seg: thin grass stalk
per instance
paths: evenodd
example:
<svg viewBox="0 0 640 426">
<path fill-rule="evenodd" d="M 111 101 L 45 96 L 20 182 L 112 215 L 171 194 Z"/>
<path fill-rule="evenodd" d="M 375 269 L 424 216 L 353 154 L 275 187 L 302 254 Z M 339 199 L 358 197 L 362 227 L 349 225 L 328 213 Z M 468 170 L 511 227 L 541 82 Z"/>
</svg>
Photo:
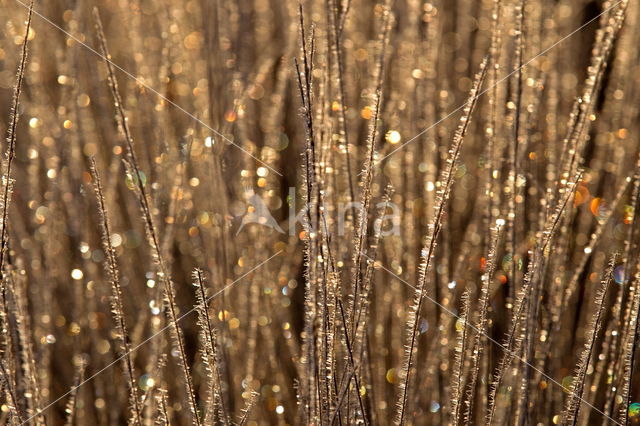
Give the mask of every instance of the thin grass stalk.
<svg viewBox="0 0 640 426">
<path fill-rule="evenodd" d="M 23 386 L 23 397 L 26 401 L 26 414 L 29 419 L 34 419 L 37 425 L 45 424 L 45 419 L 41 412 L 41 406 L 40 397 L 41 393 L 38 380 L 35 374 L 36 368 L 36 361 L 34 354 L 32 340 L 33 332 L 30 321 L 27 304 L 29 299 L 26 294 L 24 286 L 23 277 L 12 267 L 7 280 L 13 283 L 11 287 L 14 308 L 13 313 L 17 338 L 17 342 L 20 348 L 18 358 L 18 363 L 21 369 Z"/>
<path fill-rule="evenodd" d="M 462 403 L 464 391 L 464 368 L 466 357 L 468 338 L 467 334 L 468 324 L 468 318 L 470 307 L 470 301 L 469 292 L 467 289 L 462 297 L 462 308 L 460 317 L 456 320 L 457 339 L 457 343 L 454 350 L 454 363 L 451 375 L 452 382 L 451 389 L 451 420 L 454 425 L 459 424 L 460 407 Z"/>
<path fill-rule="evenodd" d="M 250 394 L 246 402 L 245 406 L 242 410 L 242 413 L 238 423 L 239 426 L 245 426 L 248 422 L 252 411 L 257 401 L 260 394 L 255 391 L 250 391 Z"/>
<path fill-rule="evenodd" d="M 159 426 L 164 426 L 170 424 L 169 419 L 168 409 L 167 408 L 168 404 L 168 400 L 167 393 L 166 389 L 159 388 L 157 392 L 154 397 L 156 400 L 158 408 L 156 418 L 155 416 L 154 425 Z"/>
<path fill-rule="evenodd" d="M 34 4 L 34 0 L 31 0 L 22 43 L 21 55 L 17 73 L 17 79 L 13 91 L 13 97 L 11 109 L 11 122 L 8 131 L 7 141 L 8 145 L 6 157 L 6 171 L 3 176 L 2 203 L 2 220 L 0 228 L 0 281 L 3 280 L 4 274 L 5 257 L 8 241 L 7 230 L 8 214 L 12 184 L 12 167 L 15 156 L 16 136 L 18 120 L 19 120 L 19 105 L 26 68 L 28 49 L 29 33 L 31 26 Z"/>
<path fill-rule="evenodd" d="M 489 303 L 491 292 L 491 284 L 495 273 L 498 244 L 500 238 L 503 225 L 499 224 L 492 231 L 492 238 L 487 258 L 486 270 L 482 277 L 481 291 L 479 302 L 480 309 L 474 339 L 471 358 L 470 375 L 467 387 L 467 393 L 465 401 L 466 408 L 463 419 L 464 424 L 470 424 L 472 421 L 472 415 L 474 408 L 477 384 L 479 373 L 480 365 L 479 365 L 484 349 L 482 341 L 487 333 L 487 318 Z"/>
<path fill-rule="evenodd" d="M 366 155 L 360 185 L 362 189 L 360 200 L 361 206 L 357 213 L 356 225 L 354 233 L 353 266 L 351 277 L 353 288 L 353 298 L 350 308 L 351 334 L 355 336 L 356 324 L 355 318 L 359 309 L 361 286 L 363 253 L 366 249 L 366 238 L 368 234 L 368 224 L 371 199 L 371 186 L 373 182 L 375 148 L 378 134 L 378 121 L 382 99 L 382 83 L 384 78 L 386 49 L 389 41 L 389 32 L 392 19 L 390 9 L 391 1 L 387 0 L 384 7 L 382 30 L 379 36 L 380 52 L 376 64 L 376 69 L 374 79 L 376 83 L 373 102 L 374 108 L 367 136 Z"/>
<path fill-rule="evenodd" d="M 578 182 L 582 175 L 580 172 L 569 185 L 570 189 L 565 195 L 564 199 L 559 201 L 558 205 L 541 234 L 542 241 L 529 256 L 530 260 L 525 277 L 523 286 L 515 301 L 511 323 L 506 343 L 502 345 L 504 353 L 499 363 L 491 385 L 488 401 L 488 408 L 485 423 L 490 426 L 493 422 L 495 414 L 497 393 L 510 366 L 512 361 L 520 350 L 522 342 L 525 336 L 517 332 L 530 296 L 530 291 L 533 286 L 537 285 L 541 272 L 544 254 L 548 253 L 549 244 L 552 240 L 561 217 L 569 201 L 572 197 Z"/>
<path fill-rule="evenodd" d="M 116 326 L 117 338 L 119 345 L 119 352 L 121 357 L 129 391 L 129 402 L 134 424 L 142 425 L 142 408 L 139 401 L 138 390 L 136 383 L 133 362 L 131 358 L 131 350 L 130 339 L 123 306 L 119 267 L 115 251 L 112 244 L 112 237 L 111 226 L 99 173 L 94 158 L 91 158 L 90 170 L 93 180 L 93 185 L 99 211 L 102 246 L 105 256 L 104 268 L 110 283 L 111 290 L 110 297 L 112 315 Z"/>
<path fill-rule="evenodd" d="M 445 168 L 442 173 L 440 181 L 442 185 L 437 198 L 433 219 L 429 227 L 428 233 L 422 255 L 422 261 L 419 274 L 419 283 L 415 293 L 414 303 L 410 311 L 407 324 L 408 336 L 405 355 L 405 359 L 401 375 L 403 379 L 400 388 L 400 396 L 397 403 L 396 424 L 403 424 L 405 415 L 410 381 L 410 375 L 413 364 L 413 359 L 418 327 L 418 320 L 420 316 L 427 281 L 431 263 L 433 257 L 442 223 L 444 211 L 449 198 L 459 155 L 468 126 L 479 95 L 479 90 L 486 75 L 488 58 L 485 57 L 481 65 L 466 103 L 460 125 L 456 131 L 448 157 Z"/>
<path fill-rule="evenodd" d="M 358 401 L 360 409 L 362 412 L 363 421 L 368 425 L 367 414 L 360 393 L 361 386 L 358 377 L 358 371 L 359 365 L 357 366 L 354 359 L 352 343 L 349 337 L 349 332 L 347 328 L 348 322 L 344 307 L 341 300 L 337 298 L 336 302 L 339 308 L 340 316 L 344 327 L 342 327 L 344 335 L 347 354 L 348 366 L 349 368 L 345 370 L 338 395 L 338 401 L 333 415 L 330 424 L 334 424 L 336 418 L 339 418 L 340 409 L 344 401 L 345 396 L 349 395 L 350 382 L 353 379 L 356 385 L 355 390 L 358 397 Z M 349 421 L 349 415 L 347 414 L 347 421 Z"/>
<path fill-rule="evenodd" d="M 184 381 L 186 397 L 193 423 L 200 426 L 201 422 L 197 409 L 195 398 L 194 389 L 189 370 L 182 331 L 178 323 L 177 305 L 175 299 L 175 292 L 170 273 L 166 267 L 166 263 L 163 258 L 147 195 L 133 145 L 133 140 L 118 87 L 116 78 L 99 14 L 98 9 L 94 8 L 93 13 L 101 51 L 107 70 L 109 85 L 115 106 L 120 130 L 126 142 L 128 160 L 125 160 L 125 165 L 129 174 L 135 185 L 137 197 L 142 211 L 146 232 L 154 260 L 158 269 L 158 275 L 163 285 L 164 297 L 171 326 L 173 341 L 178 353 L 178 360 Z"/>
<path fill-rule="evenodd" d="M 373 109 L 367 135 L 366 154 L 360 185 L 361 189 L 360 206 L 354 219 L 355 224 L 353 243 L 351 279 L 353 291 L 348 309 L 345 326 L 349 328 L 353 340 L 357 339 L 358 318 L 360 318 L 363 307 L 362 294 L 362 265 L 368 232 L 368 221 L 372 195 L 371 190 L 374 174 L 374 162 L 376 142 L 378 137 L 379 114 L 382 101 L 382 94 L 381 90 L 384 77 L 386 50 L 389 40 L 389 34 L 392 18 L 390 9 L 391 1 L 387 0 L 384 6 L 382 29 L 379 34 L 378 40 L 380 45 L 380 49 L 374 74 L 375 90 L 373 97 Z M 358 387 L 356 392 L 359 404 L 365 415 L 364 406 Z M 351 366 L 354 366 L 351 349 L 347 348 L 349 355 L 348 360 Z M 346 385 L 350 386 L 350 378 Z M 358 377 L 355 371 L 353 377 Z"/>
<path fill-rule="evenodd" d="M 604 219 L 597 222 L 596 230 L 592 233 L 588 244 L 583 250 L 579 263 L 566 287 L 561 305 L 557 307 L 558 310 L 562 306 L 566 306 L 577 286 L 579 278 L 583 272 L 597 244 L 600 240 L 608 224 L 624 194 L 630 185 L 631 179 L 627 178 L 619 190 L 611 204 L 612 208 L 605 214 Z"/>
<path fill-rule="evenodd" d="M 77 397 L 78 389 L 80 385 L 83 381 L 86 367 L 87 363 L 85 359 L 80 359 L 76 367 L 75 379 L 74 380 L 74 385 L 72 386 L 68 401 L 66 405 L 65 411 L 66 415 L 65 426 L 73 426 L 75 422 L 77 403 Z"/>
<path fill-rule="evenodd" d="M 5 279 L 5 261 L 8 244 L 8 215 L 13 185 L 12 174 L 12 167 L 16 149 L 17 127 L 19 116 L 19 108 L 26 68 L 28 52 L 28 44 L 34 5 L 34 1 L 30 0 L 24 35 L 22 39 L 22 46 L 16 81 L 13 88 L 13 96 L 11 110 L 10 124 L 8 128 L 6 162 L 6 170 L 3 175 L 2 200 L 2 218 L 0 226 L 0 279 L 5 325 L 8 331 L 10 326 L 7 305 L 7 283 Z M 14 406 L 16 416 L 21 425 L 23 422 L 23 417 L 12 378 L 3 360 L 0 360 L 0 366 L 11 404 Z"/>
<path fill-rule="evenodd" d="M 214 420 L 214 412 L 219 416 L 219 421 L 225 425 L 230 424 L 221 386 L 222 381 L 218 363 L 219 354 L 217 350 L 218 346 L 216 332 L 209 318 L 208 300 L 204 283 L 203 272 L 197 268 L 193 272 L 193 284 L 196 289 L 196 296 L 197 302 L 196 309 L 198 317 L 198 323 L 201 332 L 203 345 L 202 354 L 203 361 L 207 374 L 207 397 L 205 401 L 205 415 L 204 419 L 205 424 L 211 424 Z"/>
<path fill-rule="evenodd" d="M 606 14 L 602 16 L 601 26 L 596 35 L 593 51 L 583 94 L 576 100 L 576 107 L 578 112 L 576 120 L 570 131 L 571 136 L 568 142 L 567 163 L 564 173 L 565 177 L 571 176 L 582 161 L 583 151 L 588 139 L 581 137 L 589 130 L 591 121 L 590 117 L 595 107 L 604 74 L 608 64 L 608 60 L 613 50 L 614 44 L 623 25 L 628 4 L 628 0 L 621 0 L 615 9 L 611 11 L 612 21 L 608 21 Z"/>
<path fill-rule="evenodd" d="M 630 311 L 629 332 L 626 338 L 626 342 L 624 345 L 623 372 L 623 376 L 621 388 L 622 397 L 623 401 L 619 408 L 619 421 L 626 426 L 629 425 L 631 393 L 633 384 L 633 377 L 635 360 L 637 345 L 637 337 L 640 331 L 640 291 L 636 290 L 630 301 L 631 308 Z M 640 269 L 634 278 L 636 283 L 640 282 Z"/>
<path fill-rule="evenodd" d="M 10 371 L 4 360 L 0 360 L 0 366 L 1 378 L 8 396 L 7 401 L 11 404 L 8 405 L 9 413 L 9 419 L 13 420 L 14 416 L 18 420 L 18 424 L 23 424 L 24 416 L 17 397 L 16 388 L 13 377 L 9 372 Z"/>
<path fill-rule="evenodd" d="M 526 0 L 520 0 L 515 9 L 517 25 L 515 29 L 515 54 L 514 69 L 515 77 L 513 101 L 515 108 L 513 114 L 513 143 L 509 144 L 509 172 L 508 179 L 510 187 L 510 192 L 508 200 L 508 206 L 509 210 L 507 215 L 509 228 L 508 249 L 512 256 L 511 269 L 509 272 L 509 290 L 511 295 L 517 294 L 519 281 L 516 267 L 517 261 L 518 233 L 519 223 L 515 220 L 520 218 L 516 201 L 520 191 L 519 181 L 521 170 L 519 155 L 521 139 L 521 115 L 523 84 L 523 69 L 524 29 Z"/>
<path fill-rule="evenodd" d="M 610 284 L 613 277 L 613 272 L 615 265 L 615 256 L 612 256 L 609 262 L 609 265 L 602 280 L 601 287 L 597 294 L 595 304 L 596 314 L 591 324 L 588 328 L 587 337 L 584 350 L 580 357 L 571 387 L 570 394 L 567 400 L 564 416 L 565 420 L 565 424 L 577 425 L 580 412 L 580 408 L 584 399 L 584 385 L 588 368 L 593 354 L 596 339 L 601 328 L 603 315 L 607 293 Z"/>
<path fill-rule="evenodd" d="M 347 109 L 344 82 L 344 65 L 342 39 L 342 33 L 345 19 L 349 9 L 348 5 L 338 18 L 336 0 L 327 0 L 328 17 L 330 30 L 329 35 L 330 53 L 334 57 L 336 72 L 334 73 L 336 82 L 338 96 L 337 101 L 340 105 L 338 118 L 340 141 L 344 146 L 345 150 L 345 166 L 346 176 L 348 183 L 348 190 L 349 202 L 355 201 L 355 191 L 353 181 L 351 150 L 349 144 L 348 125 L 346 113 Z M 355 223 L 355 211 L 351 209 L 352 219 Z M 335 22 L 339 19 L 340 22 Z"/>
<path fill-rule="evenodd" d="M 629 422 L 629 416 L 628 407 L 630 407 L 633 379 L 637 338 L 640 328 L 638 324 L 640 319 L 640 291 L 636 288 L 640 282 L 640 269 L 637 264 L 640 257 L 637 253 L 634 235 L 637 235 L 639 225 L 638 214 L 640 207 L 640 158 L 636 166 L 632 198 L 633 212 L 630 230 L 625 245 L 624 260 L 624 273 L 630 276 L 633 272 L 632 265 L 636 265 L 633 277 L 629 279 L 628 313 L 625 317 L 626 328 L 622 337 L 623 343 L 621 347 L 623 354 L 622 358 L 623 372 L 621 389 L 623 401 L 620 410 L 620 420 L 627 426 Z"/>
<path fill-rule="evenodd" d="M 302 60 L 302 66 L 295 57 L 295 63 L 298 87 L 302 106 L 301 114 L 304 120 L 306 136 L 304 158 L 305 209 L 306 213 L 305 232 L 305 298 L 303 347 L 301 361 L 302 367 L 306 366 L 303 374 L 304 390 L 301 394 L 307 423 L 319 421 L 318 416 L 316 392 L 317 386 L 317 379 L 315 332 L 315 323 L 317 319 L 316 304 L 317 288 L 318 284 L 316 275 L 318 239 L 315 233 L 314 219 L 318 217 L 315 203 L 316 187 L 316 165 L 315 161 L 316 149 L 316 141 L 313 112 L 313 57 L 315 53 L 314 28 L 311 29 L 311 36 L 307 40 L 302 4 L 299 4 L 299 27 L 301 40 Z"/>
<path fill-rule="evenodd" d="M 617 330 L 621 329 L 620 321 L 622 310 L 622 289 L 620 289 L 613 308 L 613 312 L 615 319 L 611 322 L 612 324 L 605 337 L 607 345 L 602 346 L 607 349 L 605 359 L 601 361 L 603 365 L 601 374 L 596 367 L 596 377 L 593 381 L 596 385 L 600 384 L 600 380 L 599 376 L 604 375 L 613 382 L 610 386 L 606 386 L 605 394 L 605 403 L 602 410 L 604 414 L 603 425 L 608 425 L 610 420 L 614 415 L 614 397 L 616 389 L 614 384 L 614 371 L 616 371 L 617 361 L 616 353 L 618 344 L 620 340 L 620 334 Z M 601 388 L 597 387 L 594 390 L 592 387 L 593 394 Z"/>
<path fill-rule="evenodd" d="M 629 420 L 628 409 L 630 402 L 630 397 L 634 363 L 636 337 L 638 333 L 638 316 L 640 312 L 640 301 L 637 287 L 640 282 L 640 269 L 637 265 L 640 256 L 637 250 L 636 236 L 639 232 L 640 224 L 639 216 L 640 206 L 640 153 L 636 161 L 633 179 L 633 189 L 631 194 L 630 201 L 633 211 L 631 218 L 630 228 L 625 239 L 623 257 L 623 270 L 629 284 L 628 299 L 628 308 L 623 321 L 624 329 L 621 339 L 622 343 L 620 348 L 618 369 L 622 364 L 622 384 L 620 388 L 622 392 L 623 401 L 620 418 L 626 426 Z"/>
<path fill-rule="evenodd" d="M 488 409 L 485 423 L 490 426 L 493 422 L 497 403 L 497 393 L 513 360 L 521 348 L 522 341 L 524 336 L 518 332 L 530 295 L 530 290 L 532 286 L 532 282 L 536 279 L 539 267 L 540 250 L 530 254 L 530 262 L 527 268 L 523 285 L 515 300 L 509 331 L 506 341 L 502 346 L 504 353 L 499 362 L 497 370 L 491 383 L 488 399 Z"/>
</svg>

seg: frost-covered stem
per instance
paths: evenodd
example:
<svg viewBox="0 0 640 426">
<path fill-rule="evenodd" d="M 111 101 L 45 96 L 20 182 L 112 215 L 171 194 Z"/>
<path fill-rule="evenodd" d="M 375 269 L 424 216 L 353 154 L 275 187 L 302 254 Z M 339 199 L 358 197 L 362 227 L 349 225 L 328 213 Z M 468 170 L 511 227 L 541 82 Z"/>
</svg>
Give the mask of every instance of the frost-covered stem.
<svg viewBox="0 0 640 426">
<path fill-rule="evenodd" d="M 511 324 L 506 343 L 502 345 L 504 353 L 499 363 L 495 377 L 491 384 L 488 399 L 489 406 L 485 424 L 489 426 L 492 424 L 495 413 L 497 392 L 510 365 L 513 359 L 519 350 L 522 340 L 521 333 L 517 332 L 521 321 L 532 283 L 535 279 L 534 273 L 536 272 L 540 256 L 540 252 L 531 253 L 531 260 L 528 266 L 523 285 L 515 300 L 513 314 L 511 320 Z"/>
<path fill-rule="evenodd" d="M 248 399 L 245 406 L 242 410 L 242 415 L 238 424 L 240 426 L 246 425 L 249 419 L 250 414 L 258 398 L 259 393 L 255 391 L 251 391 Z"/>
<path fill-rule="evenodd" d="M 98 9 L 93 9 L 95 24 L 101 51 L 107 70 L 109 85 L 116 110 L 119 127 L 126 142 L 128 160 L 124 161 L 128 172 L 135 184 L 136 194 L 142 211 L 146 234 L 152 250 L 152 254 L 158 270 L 158 276 L 163 286 L 164 296 L 171 325 L 173 341 L 178 353 L 178 361 L 183 377 L 189 410 L 193 421 L 196 425 L 201 426 L 201 421 L 198 414 L 193 385 L 189 370 L 182 332 L 178 323 L 177 307 L 172 279 L 162 255 L 161 249 L 143 180 L 141 170 L 138 164 L 133 145 L 133 139 L 128 124 L 127 118 L 119 91 L 114 69 L 110 57 Z"/>
<path fill-rule="evenodd" d="M 6 308 L 7 298 L 5 279 L 5 253 L 7 249 L 8 239 L 7 231 L 8 213 L 10 204 L 12 188 L 12 166 L 15 155 L 16 135 L 18 119 L 19 119 L 19 103 L 24 79 L 27 60 L 29 34 L 32 20 L 34 1 L 32 0 L 29 5 L 28 15 L 25 27 L 25 32 L 22 41 L 22 47 L 20 60 L 17 72 L 17 79 L 14 86 L 11 110 L 11 122 L 9 126 L 7 140 L 8 144 L 7 155 L 7 169 L 3 176 L 2 200 L 2 215 L 0 227 L 0 283 L 2 294 L 3 308 L 7 324 L 9 324 L 8 313 Z M 4 362 L 0 359 L 0 366 L 2 375 L 6 383 L 7 391 L 10 400 L 15 410 L 15 415 L 22 425 L 23 419 L 20 407 L 18 403 L 15 387 Z"/>
<path fill-rule="evenodd" d="M 464 388 L 464 366 L 467 347 L 467 336 L 469 305 L 470 303 L 468 290 L 466 290 L 462 297 L 462 311 L 458 321 L 462 324 L 456 324 L 456 328 L 458 332 L 458 342 L 455 348 L 455 353 L 453 370 L 451 375 L 453 383 L 451 387 L 451 419 L 453 425 L 457 425 L 459 421 L 459 414 Z"/>
<path fill-rule="evenodd" d="M 598 334 L 601 328 L 602 316 L 608 288 L 612 278 L 615 265 L 615 256 L 611 257 L 607 270 L 601 284 L 602 288 L 599 291 L 595 301 L 596 311 L 596 315 L 589 329 L 584 350 L 580 357 L 578 364 L 577 371 L 572 382 L 571 391 L 565 409 L 565 425 L 570 423 L 574 426 L 578 423 L 580 407 L 583 400 L 584 389 L 584 385 L 589 364 Z"/>
<path fill-rule="evenodd" d="M 30 3 L 22 45 L 21 57 L 17 73 L 17 80 L 14 86 L 13 98 L 11 110 L 11 123 L 9 127 L 7 140 L 8 144 L 7 155 L 7 170 L 3 177 L 2 202 L 2 219 L 0 229 L 0 282 L 4 277 L 4 268 L 6 247 L 8 242 L 7 231 L 7 223 L 12 183 L 11 178 L 12 166 L 15 155 L 16 133 L 19 116 L 19 104 L 24 78 L 27 59 L 29 34 L 31 26 L 34 2 L 33 0 Z"/>
<path fill-rule="evenodd" d="M 66 405 L 65 411 L 66 415 L 65 426 L 73 426 L 76 412 L 77 400 L 77 392 L 78 388 L 84 379 L 84 375 L 86 367 L 86 361 L 82 358 L 76 368 L 76 376 L 72 387 L 69 393 L 69 399 Z"/>
<path fill-rule="evenodd" d="M 213 417 L 212 413 L 217 412 L 220 418 L 220 422 L 225 425 L 230 423 L 221 387 L 222 380 L 218 361 L 216 332 L 210 320 L 203 275 L 201 270 L 196 268 L 193 273 L 194 286 L 196 290 L 198 324 L 200 328 L 203 339 L 203 348 L 202 355 L 209 381 L 204 420 L 205 424 L 213 421 Z"/>
<path fill-rule="evenodd" d="M 497 247 L 503 226 L 498 226 L 492 230 L 493 236 L 487 259 L 486 270 L 482 277 L 482 283 L 479 303 L 480 309 L 478 322 L 476 327 L 477 331 L 475 335 L 472 351 L 470 372 L 472 372 L 467 386 L 466 407 L 464 418 L 464 424 L 470 424 L 475 401 L 476 389 L 477 381 L 479 373 L 479 363 L 483 353 L 482 338 L 486 336 L 487 322 L 487 314 L 491 289 L 491 284 L 496 266 Z"/>
<path fill-rule="evenodd" d="M 138 393 L 138 389 L 135 382 L 135 374 L 133 364 L 131 357 L 131 348 L 127 325 L 126 323 L 122 299 L 122 291 L 120 283 L 118 263 L 115 252 L 111 242 L 112 235 L 111 228 L 101 182 L 94 158 L 91 158 L 91 164 L 90 171 L 92 175 L 94 190 L 98 204 L 99 215 L 101 220 L 102 245 L 106 256 L 106 261 L 104 267 L 110 282 L 111 290 L 110 298 L 112 314 L 116 325 L 117 335 L 120 345 L 120 350 L 129 389 L 129 395 L 130 403 L 133 409 L 135 424 L 142 425 L 142 409 L 139 402 Z"/>
<path fill-rule="evenodd" d="M 422 261 L 419 272 L 420 276 L 418 286 L 415 292 L 414 303 L 410 311 L 407 326 L 409 333 L 406 348 L 404 365 L 401 374 L 403 381 L 400 386 L 400 394 L 397 406 L 396 423 L 403 424 L 405 416 L 410 379 L 418 327 L 418 322 L 425 293 L 426 283 L 442 223 L 444 213 L 449 197 L 454 178 L 455 171 L 463 140 L 469 125 L 472 113 L 476 105 L 479 94 L 479 90 L 486 75 L 488 58 L 486 56 L 481 64 L 480 70 L 476 77 L 468 99 L 466 103 L 461 121 L 454 137 L 445 168 L 440 179 L 442 186 L 438 194 L 433 219 L 430 225 L 425 246 L 422 252 Z"/>
</svg>

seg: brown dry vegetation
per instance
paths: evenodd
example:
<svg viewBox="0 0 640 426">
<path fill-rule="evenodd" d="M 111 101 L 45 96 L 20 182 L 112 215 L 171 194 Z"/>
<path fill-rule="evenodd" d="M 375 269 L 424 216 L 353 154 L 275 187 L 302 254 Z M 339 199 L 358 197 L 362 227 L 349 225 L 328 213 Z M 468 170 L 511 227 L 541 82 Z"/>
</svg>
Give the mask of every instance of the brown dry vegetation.
<svg viewBox="0 0 640 426">
<path fill-rule="evenodd" d="M 640 361 L 637 353 L 640 282 L 640 125 L 640 3 L 635 0 L 327 0 L 171 0 L 37 1 L 31 14 L 27 0 L 1 0 L 0 5 L 0 129 L 7 134 L 0 186 L 0 423 L 12 425 L 409 424 L 634 424 L 640 422 Z"/>
</svg>

